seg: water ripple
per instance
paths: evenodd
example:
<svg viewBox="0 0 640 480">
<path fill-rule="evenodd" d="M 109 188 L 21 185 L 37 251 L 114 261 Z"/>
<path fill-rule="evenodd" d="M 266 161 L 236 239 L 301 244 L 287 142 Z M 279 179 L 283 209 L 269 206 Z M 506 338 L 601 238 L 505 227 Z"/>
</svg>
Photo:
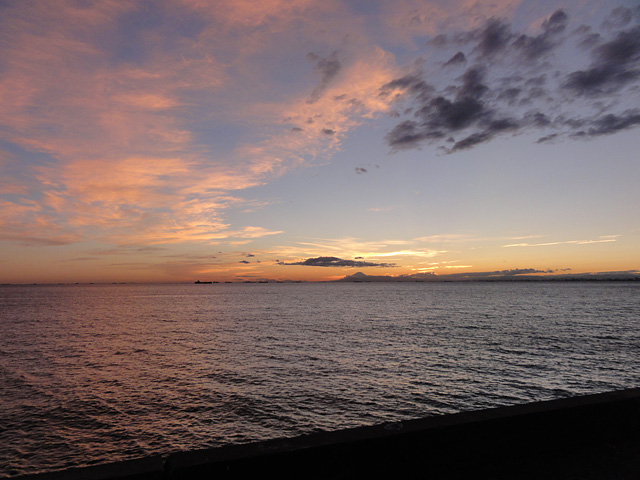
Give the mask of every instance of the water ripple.
<svg viewBox="0 0 640 480">
<path fill-rule="evenodd" d="M 167 285 L 51 286 L 0 287 L 0 336 L 0 387 L 3 393 L 0 411 L 0 476 L 10 476 L 192 449 L 414 418 L 638 386 L 640 378 L 639 302 L 635 284 L 592 283 L 550 284 L 472 284 L 343 284 Z"/>
</svg>

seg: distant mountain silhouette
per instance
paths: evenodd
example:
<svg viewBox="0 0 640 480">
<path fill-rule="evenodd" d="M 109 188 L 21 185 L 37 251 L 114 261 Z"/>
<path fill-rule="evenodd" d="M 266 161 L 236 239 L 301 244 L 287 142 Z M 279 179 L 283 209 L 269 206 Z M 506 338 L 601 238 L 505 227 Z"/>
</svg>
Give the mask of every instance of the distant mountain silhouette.
<svg viewBox="0 0 640 480">
<path fill-rule="evenodd" d="M 421 273 L 409 275 L 391 276 L 385 275 L 377 276 L 367 275 L 362 272 L 357 272 L 356 274 L 350 275 L 338 280 L 340 282 L 413 282 L 434 281 L 438 281 L 438 276 L 433 273 Z"/>
<path fill-rule="evenodd" d="M 474 272 L 439 275 L 432 272 L 393 276 L 385 275 L 369 275 L 359 272 L 334 281 L 339 282 L 440 282 L 463 281 L 529 281 L 640 281 L 640 271 L 603 272 L 599 273 L 569 274 L 550 275 L 545 272 L 532 269 L 516 269 L 492 272 Z M 545 275 L 535 275 L 535 273 L 545 273 Z"/>
</svg>

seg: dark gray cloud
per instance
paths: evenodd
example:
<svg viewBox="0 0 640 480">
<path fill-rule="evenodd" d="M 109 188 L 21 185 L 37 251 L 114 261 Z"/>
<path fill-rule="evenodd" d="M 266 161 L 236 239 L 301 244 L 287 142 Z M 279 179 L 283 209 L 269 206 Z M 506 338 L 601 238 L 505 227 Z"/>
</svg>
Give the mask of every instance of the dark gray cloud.
<svg viewBox="0 0 640 480">
<path fill-rule="evenodd" d="M 439 34 L 433 38 L 428 41 L 426 45 L 428 46 L 441 47 L 445 47 L 448 43 L 448 39 L 446 35 L 447 34 Z"/>
<path fill-rule="evenodd" d="M 418 109 L 414 115 L 419 120 L 408 120 L 399 124 L 388 134 L 387 139 L 390 145 L 395 148 L 411 148 L 425 140 L 436 140 L 448 137 L 455 133 L 474 127 L 476 131 L 466 136 L 462 140 L 455 142 L 450 152 L 467 149 L 490 140 L 497 134 L 510 130 L 516 130 L 519 125 L 518 120 L 499 116 L 496 112 L 484 98 L 489 91 L 489 87 L 484 82 L 484 71 L 479 68 L 469 68 L 459 79 L 460 85 L 448 89 L 455 93 L 451 99 L 441 96 L 433 96 Z"/>
<path fill-rule="evenodd" d="M 386 141 L 393 150 L 417 148 L 427 144 L 436 144 L 441 152 L 449 153 L 469 149 L 500 136 L 537 132 L 541 143 L 564 138 L 584 139 L 614 133 L 639 126 L 637 110 L 629 109 L 629 98 L 624 97 L 624 92 L 640 95 L 640 15 L 634 16 L 624 7 L 613 9 L 606 21 L 607 28 L 597 32 L 586 26 L 570 29 L 570 18 L 564 10 L 556 10 L 542 23 L 537 34 L 519 33 L 506 21 L 491 19 L 481 28 L 449 36 L 438 36 L 426 44 L 425 48 L 451 49 L 449 60 L 442 64 L 442 80 L 430 73 L 414 71 L 381 86 L 380 95 L 399 103 L 394 113 L 399 122 L 386 134 Z M 564 44 L 573 49 L 569 59 Z"/>
<path fill-rule="evenodd" d="M 543 274 L 549 274 L 561 271 L 552 269 L 542 270 L 531 268 L 516 268 L 516 269 L 482 272 L 464 272 L 441 275 L 441 277 L 446 278 L 469 279 L 475 279 L 479 280 L 484 279 L 503 278 L 514 278 L 522 275 Z"/>
<path fill-rule="evenodd" d="M 355 172 L 358 174 L 362 174 L 367 173 L 367 169 L 362 167 L 355 167 Z"/>
<path fill-rule="evenodd" d="M 466 57 L 463 52 L 459 51 L 447 61 L 444 65 L 445 66 L 451 66 L 465 63 L 466 61 Z"/>
<path fill-rule="evenodd" d="M 238 263 L 247 264 L 251 263 L 250 262 L 246 260 L 242 260 Z"/>
<path fill-rule="evenodd" d="M 462 84 L 453 100 L 440 96 L 434 98 L 415 113 L 423 119 L 423 125 L 434 131 L 442 128 L 448 131 L 455 131 L 468 127 L 484 116 L 488 116 L 489 112 L 481 99 L 488 89 L 482 82 L 483 73 L 476 69 L 469 69 L 462 78 Z"/>
<path fill-rule="evenodd" d="M 640 53 L 640 27 L 636 27 L 631 29 L 618 33 L 616 37 L 611 41 L 605 43 L 597 48 L 594 53 L 597 59 L 601 64 L 606 65 L 616 63 L 628 66 L 637 61 Z"/>
<path fill-rule="evenodd" d="M 486 123 L 482 128 L 484 130 L 472 134 L 459 141 L 455 142 L 449 152 L 456 152 L 454 151 L 469 149 L 481 143 L 487 142 L 499 134 L 508 131 L 516 131 L 519 127 L 518 120 L 504 118 L 502 119 L 496 119 Z"/>
<path fill-rule="evenodd" d="M 602 24 L 602 28 L 609 29 L 624 28 L 631 22 L 633 14 L 631 9 L 621 6 L 612 10 L 612 11 Z"/>
<path fill-rule="evenodd" d="M 590 137 L 612 134 L 640 125 L 640 110 L 629 110 L 620 115 L 608 114 L 597 118 L 586 124 L 587 128 L 577 131 L 572 136 L 581 137 L 585 136 Z"/>
<path fill-rule="evenodd" d="M 280 262 L 276 262 L 280 265 L 284 265 L 289 266 L 296 265 L 320 267 L 392 267 L 396 264 L 382 263 L 376 263 L 359 260 L 348 260 L 335 257 L 317 257 L 313 258 L 310 258 L 303 261 L 290 263 Z"/>
<path fill-rule="evenodd" d="M 524 119 L 526 124 L 529 124 L 540 128 L 549 126 L 552 122 L 548 116 L 541 112 L 529 112 L 525 114 Z"/>
<path fill-rule="evenodd" d="M 511 276 L 531 274 L 544 273 L 554 273 L 554 270 L 549 269 L 547 270 L 541 270 L 530 268 L 524 269 L 513 269 L 497 271 L 485 272 L 480 272 L 468 273 L 465 275 L 472 276 L 484 277 L 495 276 Z"/>
<path fill-rule="evenodd" d="M 471 51 L 479 56 L 483 60 L 491 60 L 494 56 L 502 54 L 516 54 L 522 56 L 525 60 L 530 61 L 537 59 L 548 53 L 562 41 L 564 33 L 568 25 L 568 15 L 560 9 L 555 11 L 551 16 L 542 23 L 540 34 L 533 36 L 513 32 L 511 27 L 507 22 L 494 18 L 490 19 L 483 27 L 457 35 L 455 44 L 465 44 L 471 47 Z M 464 53 L 460 51 L 455 55 L 465 59 Z"/>
<path fill-rule="evenodd" d="M 551 142 L 555 139 L 559 137 L 559 134 L 555 133 L 553 133 L 539 138 L 536 142 L 537 143 L 547 143 Z"/>
<path fill-rule="evenodd" d="M 476 49 L 484 57 L 489 57 L 498 53 L 506 49 L 513 36 L 508 25 L 496 19 L 491 19 L 482 30 L 479 31 Z"/>
<path fill-rule="evenodd" d="M 324 135 L 330 136 L 335 134 L 335 131 L 332 129 L 325 128 L 321 130 Z"/>
<path fill-rule="evenodd" d="M 435 91 L 434 87 L 430 85 L 419 76 L 417 75 L 407 75 L 394 80 L 384 85 L 381 89 L 380 96 L 387 96 L 396 89 L 404 89 L 412 96 L 416 98 L 417 100 L 426 101 L 432 96 Z"/>
<path fill-rule="evenodd" d="M 513 42 L 513 46 L 529 61 L 537 59 L 547 54 L 559 44 L 562 40 L 562 35 L 566 29 L 568 22 L 568 15 L 562 10 L 557 10 L 551 17 L 544 22 L 542 26 L 542 33 L 536 36 L 530 36 L 522 34 Z"/>
<path fill-rule="evenodd" d="M 307 102 L 309 103 L 313 103 L 319 99 L 323 94 L 325 90 L 333 78 L 338 74 L 341 69 L 341 64 L 337 57 L 337 51 L 335 51 L 327 57 L 321 57 L 312 52 L 307 54 L 307 58 L 315 62 L 315 70 L 319 72 L 320 76 L 320 80 L 318 84 L 312 92 Z"/>
<path fill-rule="evenodd" d="M 580 95 L 590 96 L 608 94 L 616 92 L 622 87 L 637 80 L 640 76 L 640 26 L 618 33 L 614 39 L 598 46 L 592 50 L 593 61 L 588 69 L 575 71 L 567 75 L 564 87 Z"/>
<path fill-rule="evenodd" d="M 498 95 L 498 100 L 504 101 L 508 103 L 509 105 L 513 105 L 517 104 L 518 99 L 523 91 L 521 88 L 517 88 L 507 88 L 501 91 Z"/>
<path fill-rule="evenodd" d="M 589 49 L 593 47 L 598 44 L 601 40 L 601 35 L 598 33 L 586 33 L 581 41 L 580 40 L 579 46 L 584 48 Z"/>
</svg>

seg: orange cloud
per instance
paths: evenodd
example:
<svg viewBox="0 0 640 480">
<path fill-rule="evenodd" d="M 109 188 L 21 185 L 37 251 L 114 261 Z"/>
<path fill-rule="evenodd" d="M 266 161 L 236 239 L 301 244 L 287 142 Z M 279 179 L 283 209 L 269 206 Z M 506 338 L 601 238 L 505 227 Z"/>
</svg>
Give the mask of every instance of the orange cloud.
<svg viewBox="0 0 640 480">
<path fill-rule="evenodd" d="M 373 42 L 366 19 L 382 19 L 398 32 L 425 32 L 457 11 L 474 8 L 491 13 L 479 4 L 403 1 L 393 9 L 383 4 L 381 13 L 359 15 L 345 2 L 308 0 L 220 1 L 180 0 L 157 5 L 159 21 L 123 31 L 118 19 L 144 15 L 143 6 L 136 2 L 106 1 L 83 6 L 75 2 L 20 2 L 5 6 L 1 23 L 3 77 L 0 86 L 0 138 L 42 159 L 32 165 L 19 166 L 23 174 L 0 184 L 0 192 L 34 199 L 40 206 L 23 221 L 44 224 L 40 235 L 56 238 L 87 238 L 118 242 L 210 242 L 233 238 L 237 242 L 277 233 L 278 229 L 233 226 L 225 220 L 225 211 L 245 201 L 227 193 L 257 186 L 300 165 L 330 158 L 353 128 L 389 110 L 391 101 L 378 95 L 380 86 L 398 76 L 394 56 Z M 340 64 L 334 75 L 319 77 L 317 59 L 331 56 Z M 280 88 L 281 78 L 272 60 L 293 76 L 294 89 Z M 18 229 L 19 219 L 13 216 L 13 235 L 34 236 L 30 224 Z M 426 20 L 407 29 L 407 12 Z M 176 16 L 192 23 L 192 28 L 182 30 Z M 70 234 L 52 230 L 54 223 Z"/>
<path fill-rule="evenodd" d="M 14 241 L 26 245 L 61 245 L 75 242 L 82 239 L 73 229 L 60 225 L 55 213 L 45 211 L 37 202 L 20 203 L 3 201 L 0 204 L 0 240 Z"/>
<path fill-rule="evenodd" d="M 187 104 L 182 96 L 188 90 L 207 91 L 221 87 L 222 71 L 208 53 L 205 45 L 183 44 L 179 50 L 165 53 L 164 49 L 154 49 L 141 66 L 122 62 L 113 66 L 109 51 L 100 48 L 97 36 L 112 29 L 116 16 L 135 9 L 135 4 L 120 2 L 102 2 L 94 7 L 76 8 L 73 4 L 61 2 L 54 7 L 49 4 L 24 4 L 7 7 L 2 36 L 12 38 L 0 54 L 5 69 L 0 87 L 0 124 L 4 125 L 2 138 L 29 151 L 44 152 L 50 157 L 45 165 L 23 167 L 28 185 L 14 177 L 12 184 L 1 187 L 3 194 L 38 194 L 43 206 L 22 219 L 25 228 L 17 228 L 18 221 L 14 218 L 11 238 L 33 237 L 32 227 L 47 220 L 48 209 L 57 213 L 56 221 L 70 227 L 101 227 L 105 238 L 115 235 L 125 241 L 138 240 L 172 222 L 172 215 L 183 218 L 180 206 L 185 195 L 198 193 L 211 197 L 211 190 L 234 190 L 256 184 L 256 180 L 224 163 L 213 164 L 203 148 L 196 144 L 182 117 Z M 218 203 L 207 228 L 217 232 L 227 227 L 219 218 L 226 204 Z M 187 215 L 186 225 L 179 229 L 186 238 L 202 238 L 203 232 L 194 230 Z M 40 228 L 40 236 L 51 234 L 57 243 L 58 235 L 49 228 Z M 90 238 L 100 234 L 95 228 Z M 181 235 L 168 235 L 173 241 Z"/>
</svg>

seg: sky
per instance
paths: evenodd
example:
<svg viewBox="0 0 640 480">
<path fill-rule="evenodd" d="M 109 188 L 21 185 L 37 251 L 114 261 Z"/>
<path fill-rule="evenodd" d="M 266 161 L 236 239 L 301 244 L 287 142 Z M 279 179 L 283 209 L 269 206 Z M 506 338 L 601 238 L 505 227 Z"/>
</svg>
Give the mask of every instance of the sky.
<svg viewBox="0 0 640 480">
<path fill-rule="evenodd" d="M 513 273 L 548 274 L 637 271 L 640 267 L 640 10 L 639 1 L 581 0 L 379 0 L 146 0 L 0 1 L 0 283 L 257 281 L 262 280 L 333 280 L 362 271 L 368 275 L 425 275 Z"/>
</svg>

